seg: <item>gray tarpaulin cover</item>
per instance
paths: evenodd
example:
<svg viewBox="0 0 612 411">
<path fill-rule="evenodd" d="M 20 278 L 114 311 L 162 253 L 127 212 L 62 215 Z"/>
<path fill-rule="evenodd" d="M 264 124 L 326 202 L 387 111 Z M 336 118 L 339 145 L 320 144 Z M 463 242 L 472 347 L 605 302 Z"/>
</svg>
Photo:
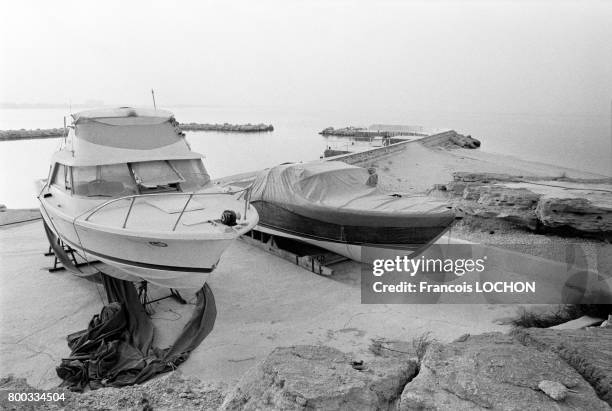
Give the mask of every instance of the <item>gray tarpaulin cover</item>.
<svg viewBox="0 0 612 411">
<path fill-rule="evenodd" d="M 139 300 L 138 295 L 133 283 L 102 275 L 109 302 L 98 315 L 93 316 L 87 329 L 68 335 L 68 345 L 72 351 L 69 357 L 64 359 L 57 368 L 57 374 L 63 381 L 62 385 L 77 392 L 88 386 L 93 389 L 106 386 L 119 387 L 143 382 L 157 374 L 172 370 L 187 359 L 190 354 L 212 330 L 216 317 L 216 307 L 211 289 L 206 284 L 197 294 L 197 302 L 191 318 L 173 345 L 165 350 L 154 347 L 154 327 Z"/>
<path fill-rule="evenodd" d="M 422 217 L 447 218 L 453 214 L 444 202 L 436 201 L 425 195 L 410 195 L 392 196 L 366 184 L 369 174 L 367 169 L 336 161 L 324 161 L 309 163 L 280 165 L 264 171 L 258 175 L 252 186 L 251 201 L 264 201 L 278 204 L 291 211 L 319 220 L 326 221 L 326 216 L 332 219 L 328 222 L 338 223 L 337 216 L 329 214 L 330 210 L 343 211 L 344 218 L 356 218 L 355 223 L 375 226 L 381 223 L 377 218 L 402 215 L 421 216 L 421 222 L 425 222 Z"/>
</svg>

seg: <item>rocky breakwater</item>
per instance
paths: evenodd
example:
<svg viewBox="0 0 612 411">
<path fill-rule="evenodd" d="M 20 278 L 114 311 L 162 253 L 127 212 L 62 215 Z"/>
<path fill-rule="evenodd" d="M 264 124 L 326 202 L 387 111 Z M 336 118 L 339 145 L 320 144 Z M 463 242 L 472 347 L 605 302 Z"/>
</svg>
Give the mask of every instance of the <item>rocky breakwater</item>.
<svg viewBox="0 0 612 411">
<path fill-rule="evenodd" d="M 65 132 L 65 128 L 61 128 L 39 129 L 26 130 L 28 129 L 11 130 L 0 130 L 0 141 L 4 141 L 24 139 L 31 139 L 54 138 L 63 137 Z"/>
<path fill-rule="evenodd" d="M 335 129 L 334 127 L 328 127 L 319 132 L 320 135 L 329 136 L 356 137 L 365 137 L 376 136 L 380 135 L 376 132 L 370 131 L 366 128 L 349 126 L 347 127 Z"/>
<path fill-rule="evenodd" d="M 180 123 L 180 128 L 184 131 L 209 131 L 232 132 L 250 133 L 253 132 L 269 132 L 274 130 L 274 127 L 270 124 L 262 124 L 264 123 L 256 124 L 231 124 L 227 123 L 219 124 L 185 123 Z"/>
<path fill-rule="evenodd" d="M 328 127 L 322 130 L 319 134 L 325 136 L 354 137 L 370 138 L 371 137 L 384 137 L 407 136 L 426 136 L 427 134 L 415 131 L 397 130 L 376 130 L 360 127 L 349 126 L 341 128 Z"/>
<path fill-rule="evenodd" d="M 592 179 L 575 179 L 563 177 L 550 177 L 516 176 L 504 174 L 455 172 L 451 182 L 434 186 L 435 190 L 444 192 L 460 215 L 489 219 L 505 220 L 533 231 L 612 239 L 612 178 Z"/>
<path fill-rule="evenodd" d="M 219 124 L 187 123 L 182 123 L 178 125 L 182 131 L 209 131 L 232 132 L 242 133 L 265 132 L 269 132 L 274 130 L 273 126 L 269 124 L 231 124 L 227 123 Z M 49 129 L 36 129 L 0 130 L 0 141 L 27 139 L 56 138 L 63 137 L 66 132 L 64 128 L 51 128 Z"/>
</svg>

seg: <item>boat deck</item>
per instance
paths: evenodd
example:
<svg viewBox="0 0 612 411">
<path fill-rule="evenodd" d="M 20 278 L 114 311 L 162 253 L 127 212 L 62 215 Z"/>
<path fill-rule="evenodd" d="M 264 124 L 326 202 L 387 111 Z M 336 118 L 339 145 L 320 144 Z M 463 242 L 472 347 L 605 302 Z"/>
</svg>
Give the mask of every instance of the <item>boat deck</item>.
<svg viewBox="0 0 612 411">
<path fill-rule="evenodd" d="M 187 205 L 187 197 L 178 196 L 173 198 L 136 197 L 132 203 L 132 198 L 123 199 L 108 204 L 92 214 L 83 216 L 82 219 L 94 224 L 114 228 L 123 228 L 140 231 L 173 231 L 183 233 L 187 232 L 200 233 L 206 232 L 213 233 L 233 233 L 235 229 L 221 223 L 220 219 L 223 210 L 233 210 L 239 216 L 244 216 L 244 202 L 226 195 L 217 196 L 193 197 Z M 239 228 L 247 222 L 237 217 L 238 225 L 233 227 Z M 247 219 L 256 214 L 251 207 L 251 213 L 247 212 Z"/>
</svg>

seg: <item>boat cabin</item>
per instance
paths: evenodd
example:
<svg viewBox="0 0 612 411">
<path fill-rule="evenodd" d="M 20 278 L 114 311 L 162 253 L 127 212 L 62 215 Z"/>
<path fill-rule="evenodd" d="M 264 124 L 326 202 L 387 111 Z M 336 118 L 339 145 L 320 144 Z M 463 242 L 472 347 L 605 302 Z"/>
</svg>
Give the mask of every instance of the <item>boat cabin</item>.
<svg viewBox="0 0 612 411">
<path fill-rule="evenodd" d="M 92 197 L 119 197 L 132 195 L 171 192 L 192 192 L 200 190 L 210 183 L 210 178 L 203 165 L 201 155 L 192 151 L 172 114 L 168 111 L 125 107 L 114 109 L 91 110 L 73 114 L 73 122 L 62 147 L 53 157 L 49 180 L 51 185 L 71 195 L 87 198 Z"/>
<path fill-rule="evenodd" d="M 210 179 L 200 159 L 187 159 L 183 160 L 165 160 L 149 161 L 120 164 L 110 164 L 90 166 L 71 166 L 57 162 L 52 170 L 51 185 L 73 195 L 83 197 L 119 197 L 137 194 L 145 194 L 171 192 L 192 192 L 200 190 L 210 183 Z"/>
</svg>

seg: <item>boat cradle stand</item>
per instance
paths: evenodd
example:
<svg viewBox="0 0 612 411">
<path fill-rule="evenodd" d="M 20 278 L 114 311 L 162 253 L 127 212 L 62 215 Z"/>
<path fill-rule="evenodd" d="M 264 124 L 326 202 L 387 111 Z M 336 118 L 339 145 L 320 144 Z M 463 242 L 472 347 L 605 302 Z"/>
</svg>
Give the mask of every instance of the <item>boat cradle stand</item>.
<svg viewBox="0 0 612 411">
<path fill-rule="evenodd" d="M 171 297 L 181 304 L 187 304 L 186 300 L 181 296 L 178 290 L 171 288 L 169 295 L 151 300 L 148 297 L 148 285 L 146 281 L 141 281 L 138 287 L 138 295 L 141 302 L 144 307 L 151 304 Z M 97 260 L 78 262 L 77 257 L 78 253 L 71 247 L 60 239 L 56 239 L 60 248 L 65 254 L 64 258 L 68 258 L 73 266 L 72 269 L 99 263 L 101 262 Z M 53 256 L 54 258 L 53 266 L 48 268 L 48 272 L 52 273 L 66 270 L 66 267 L 58 257 L 54 251 L 52 246 L 50 244 L 48 251 L 43 255 L 48 257 Z M 102 273 L 99 269 L 96 270 Z"/>
<path fill-rule="evenodd" d="M 148 313 L 152 312 L 147 306 L 159 301 L 171 298 L 175 300 L 179 303 L 183 305 L 187 304 L 187 302 L 181 295 L 177 289 L 170 288 L 170 293 L 168 295 L 150 300 L 148 296 L 148 281 L 141 281 L 137 287 L 139 299 L 142 305 Z"/>
<path fill-rule="evenodd" d="M 299 241 L 262 232 L 258 230 L 252 230 L 240 237 L 245 242 L 291 262 L 316 274 L 328 276 L 332 275 L 334 271 L 329 266 L 349 259 L 319 247 Z"/>
<path fill-rule="evenodd" d="M 83 261 L 81 262 L 77 261 L 75 254 L 76 251 L 62 241 L 60 239 L 60 245 L 64 251 L 66 255 L 68 255 L 72 261 L 75 267 L 80 267 L 100 262 L 98 260 L 90 261 Z M 53 250 L 53 249 L 50 245 L 48 251 L 43 255 L 48 257 L 53 255 L 54 259 L 53 266 L 48 268 L 48 272 L 52 273 L 66 270 L 66 267 L 62 263 Z"/>
</svg>

